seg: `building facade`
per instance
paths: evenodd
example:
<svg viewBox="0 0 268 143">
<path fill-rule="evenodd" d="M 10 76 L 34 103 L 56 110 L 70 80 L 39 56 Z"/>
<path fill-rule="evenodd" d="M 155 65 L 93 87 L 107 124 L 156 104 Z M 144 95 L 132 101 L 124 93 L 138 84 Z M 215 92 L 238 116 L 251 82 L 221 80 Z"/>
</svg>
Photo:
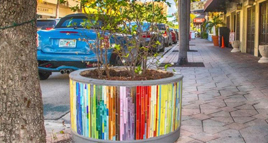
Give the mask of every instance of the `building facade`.
<svg viewBox="0 0 268 143">
<path fill-rule="evenodd" d="M 207 1 L 210 2 L 207 6 L 211 5 L 211 9 L 207 8 L 208 10 L 205 9 L 207 12 L 215 10 L 216 11 L 220 11 L 224 12 L 223 16 L 227 27 L 232 31 L 235 32 L 235 40 L 239 40 L 240 42 L 240 48 L 241 52 L 250 54 L 256 56 L 260 56 L 259 51 L 259 45 L 267 45 L 268 43 L 268 0 L 214 0 L 215 1 L 222 1 L 224 7 L 223 9 L 215 6 L 216 7 L 212 8 L 213 4 L 213 0 L 211 0 Z"/>
<path fill-rule="evenodd" d="M 57 14 L 59 18 L 63 17 L 69 14 L 71 14 L 74 12 L 72 11 L 71 11 L 70 7 L 73 7 L 80 4 L 81 3 L 76 0 L 65 0 L 67 1 L 63 4 L 59 4 L 58 10 L 57 7 L 57 0 L 44 0 L 40 1 L 36 1 L 38 2 L 37 7 L 37 12 L 38 18 L 56 18 Z"/>
</svg>

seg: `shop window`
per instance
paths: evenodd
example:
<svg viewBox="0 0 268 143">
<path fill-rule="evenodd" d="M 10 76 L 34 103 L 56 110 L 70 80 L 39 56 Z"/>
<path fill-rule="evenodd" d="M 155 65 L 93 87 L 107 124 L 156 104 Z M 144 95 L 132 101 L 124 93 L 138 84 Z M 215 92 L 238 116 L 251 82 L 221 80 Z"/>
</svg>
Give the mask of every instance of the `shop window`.
<svg viewBox="0 0 268 143">
<path fill-rule="evenodd" d="M 260 45 L 264 45 L 268 44 L 268 17 L 267 19 L 268 13 L 268 2 L 264 2 L 260 4 L 260 22 L 259 37 L 259 41 Z"/>
</svg>

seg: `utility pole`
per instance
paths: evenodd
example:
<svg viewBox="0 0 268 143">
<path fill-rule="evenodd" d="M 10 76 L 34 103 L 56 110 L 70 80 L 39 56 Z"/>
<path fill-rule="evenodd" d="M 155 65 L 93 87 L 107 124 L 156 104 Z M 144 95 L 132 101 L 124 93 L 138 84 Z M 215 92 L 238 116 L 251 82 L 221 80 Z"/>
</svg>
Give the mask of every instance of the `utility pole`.
<svg viewBox="0 0 268 143">
<path fill-rule="evenodd" d="M 179 13 L 179 38 L 180 36 L 179 45 L 179 57 L 177 63 L 177 65 L 183 65 L 188 63 L 187 53 L 188 47 L 187 48 L 187 43 L 189 43 L 189 34 L 187 30 L 188 25 L 187 24 L 187 17 L 188 19 L 189 15 L 187 15 L 187 1 L 191 1 L 189 0 L 178 0 L 179 7 L 178 5 Z"/>
</svg>

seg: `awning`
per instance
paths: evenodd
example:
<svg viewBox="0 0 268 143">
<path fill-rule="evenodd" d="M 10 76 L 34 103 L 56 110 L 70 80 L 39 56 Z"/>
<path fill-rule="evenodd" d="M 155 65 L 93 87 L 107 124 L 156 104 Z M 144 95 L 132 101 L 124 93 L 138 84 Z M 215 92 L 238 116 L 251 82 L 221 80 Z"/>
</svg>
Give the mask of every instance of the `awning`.
<svg viewBox="0 0 268 143">
<path fill-rule="evenodd" d="M 204 13 L 204 9 L 200 10 L 193 10 L 190 12 L 195 13 Z"/>
<path fill-rule="evenodd" d="M 204 10 L 206 12 L 226 12 L 226 8 L 225 4 L 226 0 L 209 0 L 205 3 Z"/>
</svg>

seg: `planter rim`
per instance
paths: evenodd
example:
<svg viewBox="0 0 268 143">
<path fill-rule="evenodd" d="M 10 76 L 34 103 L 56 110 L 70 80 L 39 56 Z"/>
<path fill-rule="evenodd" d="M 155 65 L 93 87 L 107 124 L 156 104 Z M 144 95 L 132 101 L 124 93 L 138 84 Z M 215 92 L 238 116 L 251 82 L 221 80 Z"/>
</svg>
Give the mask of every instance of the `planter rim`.
<svg viewBox="0 0 268 143">
<path fill-rule="evenodd" d="M 145 143 L 161 143 L 170 141 L 175 142 L 180 136 L 180 127 L 182 126 L 179 126 L 176 130 L 170 133 L 164 135 L 156 136 L 158 137 L 153 137 L 145 139 L 137 140 L 126 140 L 120 141 L 106 140 L 90 138 L 83 136 L 78 134 L 72 130 L 71 129 L 71 133 L 73 136 L 72 138 L 74 141 L 79 141 L 77 140 L 78 138 L 80 143 L 113 143 Z"/>
<path fill-rule="evenodd" d="M 89 69 L 83 69 L 72 72 L 69 76 L 71 80 L 80 82 L 84 83 L 88 83 L 96 85 L 114 86 L 126 86 L 130 87 L 139 86 L 158 85 L 163 84 L 168 84 L 180 81 L 184 78 L 183 77 L 181 74 L 176 73 L 171 77 L 161 79 L 151 80 L 130 81 L 109 80 L 93 79 L 95 78 L 84 77 L 80 75 L 81 72 L 89 70 L 93 70 L 96 68 L 93 68 Z"/>
</svg>

